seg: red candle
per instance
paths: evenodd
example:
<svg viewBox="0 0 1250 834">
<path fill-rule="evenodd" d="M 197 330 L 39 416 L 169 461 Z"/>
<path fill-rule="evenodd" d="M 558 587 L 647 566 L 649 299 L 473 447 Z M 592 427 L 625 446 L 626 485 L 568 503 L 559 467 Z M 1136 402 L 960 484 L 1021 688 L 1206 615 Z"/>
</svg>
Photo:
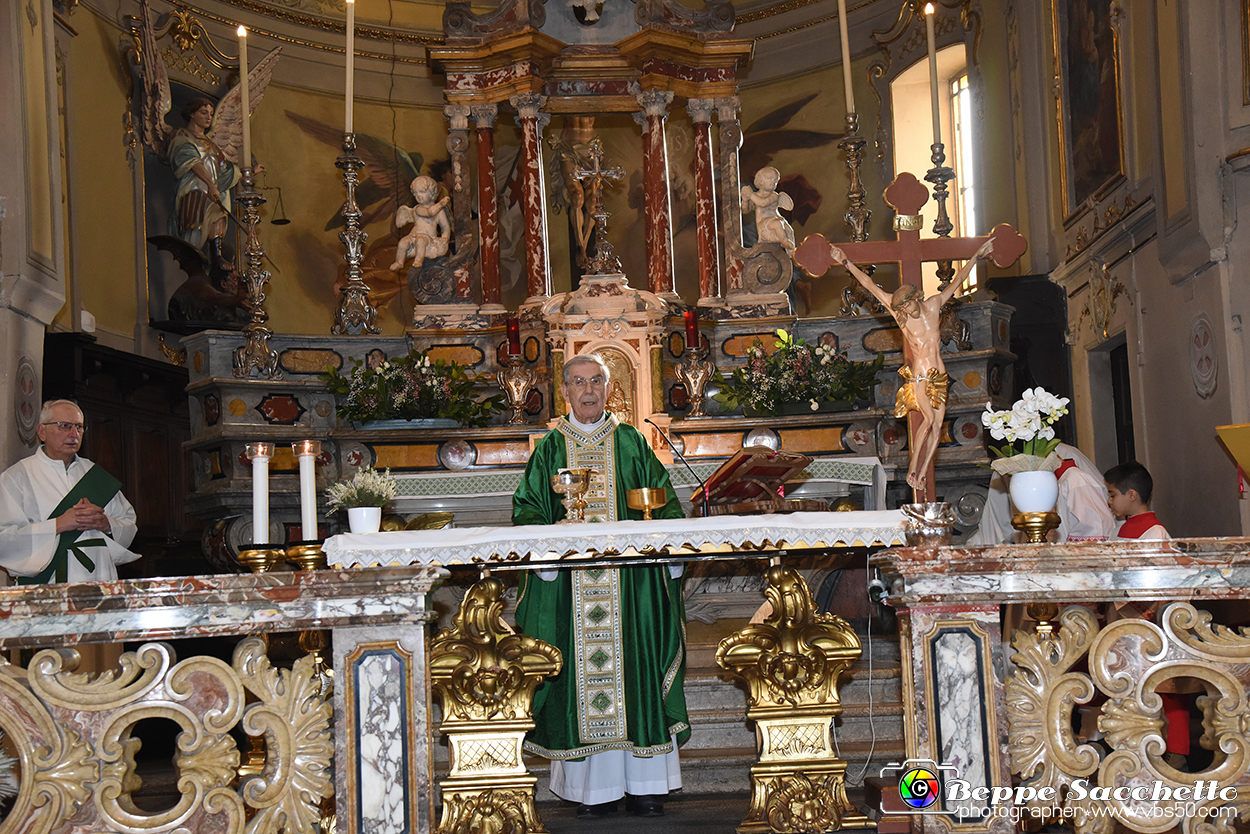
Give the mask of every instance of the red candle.
<svg viewBox="0 0 1250 834">
<path fill-rule="evenodd" d="M 689 310 L 684 313 L 685 325 L 685 338 L 687 347 L 691 349 L 700 347 L 700 342 L 697 311 Z"/>
<path fill-rule="evenodd" d="M 509 318 L 506 323 L 506 327 L 508 346 L 508 353 L 512 355 L 519 355 L 521 352 L 521 345 L 519 327 L 519 320 L 516 318 Z"/>
</svg>

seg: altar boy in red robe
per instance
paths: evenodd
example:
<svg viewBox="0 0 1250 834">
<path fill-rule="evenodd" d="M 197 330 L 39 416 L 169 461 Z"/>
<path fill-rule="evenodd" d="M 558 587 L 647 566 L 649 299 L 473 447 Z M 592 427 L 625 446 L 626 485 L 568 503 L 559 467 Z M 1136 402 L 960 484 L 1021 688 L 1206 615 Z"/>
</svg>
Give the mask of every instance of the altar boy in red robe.
<svg viewBox="0 0 1250 834">
<path fill-rule="evenodd" d="M 1145 467 L 1134 460 L 1111 468 L 1104 475 L 1108 496 L 1108 504 L 1114 516 L 1123 521 L 1117 533 L 1117 539 L 1169 539 L 1169 534 L 1149 507 L 1153 486 L 1152 478 Z"/>
</svg>

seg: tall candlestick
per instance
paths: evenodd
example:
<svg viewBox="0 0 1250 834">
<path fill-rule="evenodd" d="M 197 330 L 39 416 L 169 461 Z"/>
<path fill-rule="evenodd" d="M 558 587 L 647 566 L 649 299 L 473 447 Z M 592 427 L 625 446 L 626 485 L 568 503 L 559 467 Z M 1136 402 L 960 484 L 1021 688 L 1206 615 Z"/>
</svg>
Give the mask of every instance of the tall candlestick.
<svg viewBox="0 0 1250 834">
<path fill-rule="evenodd" d="M 252 495 L 253 544 L 266 544 L 269 540 L 269 505 L 268 482 L 268 464 L 273 455 L 274 447 L 272 443 L 262 442 L 247 444 L 245 450 L 252 463 L 253 489 Z"/>
<path fill-rule="evenodd" d="M 316 495 L 315 482 L 315 461 L 321 450 L 321 442 L 314 440 L 305 440 L 292 443 L 293 453 L 298 457 L 300 490 L 301 522 L 301 535 L 303 541 L 315 541 L 318 537 Z"/>
<path fill-rule="evenodd" d="M 940 120 L 939 88 L 935 40 L 935 9 L 933 3 L 927 3 L 925 7 L 931 91 L 931 103 L 933 127 L 933 145 L 942 144 Z"/>
<path fill-rule="evenodd" d="M 684 312 L 686 345 L 688 349 L 697 349 L 700 345 L 698 318 L 697 312 L 693 310 L 688 310 Z"/>
<path fill-rule="evenodd" d="M 838 8 L 842 61 L 847 113 L 856 113 L 853 93 L 851 60 L 846 5 L 846 0 L 838 0 Z"/>
<path fill-rule="evenodd" d="M 347 9 L 346 32 L 346 72 L 345 133 L 353 133 L 354 68 L 354 0 L 346 0 Z"/>
<path fill-rule="evenodd" d="M 521 343 L 519 329 L 519 320 L 516 318 L 509 318 L 506 322 L 506 328 L 508 348 L 508 353 L 512 355 L 517 355 L 521 353 Z"/>
<path fill-rule="evenodd" d="M 244 26 L 240 25 L 237 30 L 239 42 L 239 65 L 241 96 L 242 120 L 242 152 L 241 159 L 242 167 L 251 168 L 250 105 L 247 50 L 247 32 Z"/>
</svg>

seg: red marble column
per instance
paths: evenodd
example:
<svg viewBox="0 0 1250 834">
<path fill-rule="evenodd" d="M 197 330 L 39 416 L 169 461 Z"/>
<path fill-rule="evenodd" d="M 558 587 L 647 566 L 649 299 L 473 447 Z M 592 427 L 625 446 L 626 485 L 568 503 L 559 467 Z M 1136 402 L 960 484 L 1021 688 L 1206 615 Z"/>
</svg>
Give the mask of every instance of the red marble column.
<svg viewBox="0 0 1250 834">
<path fill-rule="evenodd" d="M 640 121 L 644 131 L 643 162 L 645 205 L 645 227 L 647 264 L 650 292 L 675 299 L 674 288 L 670 215 L 671 211 L 664 123 L 673 95 L 670 91 L 651 90 L 638 95 L 638 100 L 643 109 Z"/>
<path fill-rule="evenodd" d="M 546 240 L 547 225 L 545 203 L 545 188 L 542 158 L 541 133 L 551 116 L 540 111 L 547 98 L 536 94 L 522 94 L 510 98 L 510 103 L 516 108 L 518 121 L 521 128 L 521 169 L 523 212 L 525 224 L 525 250 L 528 297 L 524 304 L 535 304 L 551 295 L 551 279 Z"/>
<path fill-rule="evenodd" d="M 450 125 L 446 145 L 452 165 L 453 182 L 452 187 L 452 207 L 453 225 L 457 247 L 464 247 L 471 234 L 472 201 L 469 194 L 466 160 L 469 142 L 468 122 L 469 108 L 463 105 L 446 105 L 444 111 Z M 473 283 L 470 262 L 463 262 L 455 270 L 455 303 L 471 304 L 473 300 Z"/>
<path fill-rule="evenodd" d="M 715 207 L 715 178 L 712 154 L 711 129 L 711 114 L 717 108 L 713 99 L 692 99 L 687 101 L 687 109 L 692 118 L 694 126 L 696 222 L 700 301 L 722 298 Z"/>
<path fill-rule="evenodd" d="M 501 301 L 500 249 L 496 176 L 493 141 L 493 124 L 499 111 L 496 104 L 470 106 L 471 116 L 476 125 L 477 143 L 477 190 L 479 211 L 480 261 L 482 281 L 482 313 L 495 313 L 504 311 Z"/>
</svg>

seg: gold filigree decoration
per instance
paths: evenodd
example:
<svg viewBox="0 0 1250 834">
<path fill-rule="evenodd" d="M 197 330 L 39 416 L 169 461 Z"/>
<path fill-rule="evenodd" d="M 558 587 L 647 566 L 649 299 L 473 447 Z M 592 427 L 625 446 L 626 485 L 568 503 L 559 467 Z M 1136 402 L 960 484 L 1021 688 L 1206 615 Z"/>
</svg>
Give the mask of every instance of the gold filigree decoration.
<svg viewBox="0 0 1250 834">
<path fill-rule="evenodd" d="M 332 774 L 334 745 L 331 733 L 332 705 L 326 700 L 311 655 L 296 659 L 289 671 L 272 667 L 267 656 L 265 643 L 260 637 L 248 637 L 235 649 L 234 666 L 246 686 L 260 701 L 247 709 L 242 722 L 243 729 L 251 736 L 264 736 L 267 755 L 262 773 L 245 781 L 240 790 L 247 805 L 256 810 L 248 829 L 254 831 L 276 831 L 280 828 L 289 834 L 315 834 L 321 818 L 320 800 L 333 794 Z"/>
<path fill-rule="evenodd" d="M 451 766 L 447 778 L 439 782 L 444 803 L 437 834 L 476 834 L 482 832 L 521 834 L 544 831 L 533 804 L 535 778 L 524 769 L 521 746 L 525 733 L 534 727 L 531 708 L 534 691 L 544 677 L 559 673 L 562 663 L 559 651 L 545 642 L 513 632 L 502 619 L 504 583 L 488 576 L 470 588 L 454 617 L 452 628 L 443 630 L 430 644 L 430 679 L 445 714 L 439 730 L 449 741 Z"/>
<path fill-rule="evenodd" d="M 468 591 L 453 621 L 453 627 L 441 632 L 431 643 L 431 679 L 448 717 L 463 720 L 484 720 L 498 717 L 510 719 L 528 718 L 535 689 L 544 677 L 558 673 L 562 663 L 559 652 L 552 646 L 528 636 L 512 632 L 503 619 L 503 582 L 489 577 L 477 583 Z"/>
<path fill-rule="evenodd" d="M 1071 606 L 1059 614 L 1059 631 L 1045 636 L 1017 630 L 1012 639 L 1014 668 L 1004 684 L 1008 713 L 1009 735 L 1008 751 L 1011 770 L 1026 778 L 1025 785 L 1067 787 L 1076 779 L 1093 773 L 1099 762 L 1097 751 L 1090 745 L 1077 745 L 1072 730 L 1072 714 L 1075 703 L 1088 703 L 1095 694 L 1089 676 L 1070 670 L 1088 652 L 1097 631 L 1097 620 L 1087 608 Z"/>
<path fill-rule="evenodd" d="M 844 791 L 844 785 L 833 779 L 810 779 L 802 774 L 786 778 L 780 778 L 775 781 L 767 801 L 765 817 L 773 831 L 813 833 L 836 830 L 842 827 L 838 790 Z"/>
<path fill-rule="evenodd" d="M 772 611 L 763 622 L 749 625 L 721 641 L 717 651 L 717 664 L 745 679 L 748 691 L 748 717 L 756 723 L 760 760 L 751 769 L 752 795 L 749 811 L 739 830 L 812 832 L 867 824 L 867 819 L 848 802 L 845 786 L 845 762 L 834 752 L 830 730 L 833 721 L 841 712 L 839 677 L 862 653 L 860 641 L 848 624 L 836 615 L 818 613 L 808 586 L 800 573 L 776 564 L 767 569 L 765 594 Z"/>
<path fill-rule="evenodd" d="M 476 834 L 480 832 L 492 834 L 521 834 L 544 831 L 540 823 L 536 829 L 528 826 L 526 811 L 526 803 L 532 804 L 532 796 L 526 796 L 522 790 L 487 790 L 456 803 L 450 814 L 445 812 L 437 834 Z"/>
<path fill-rule="evenodd" d="M 158 335 L 158 346 L 162 353 L 174 364 L 180 367 L 185 366 L 188 354 L 187 348 L 183 347 L 177 348 L 170 347 L 166 342 L 164 332 Z"/>
<path fill-rule="evenodd" d="M 762 623 L 750 625 L 722 641 L 717 652 L 717 664 L 740 675 L 747 680 L 750 702 L 755 706 L 839 703 L 838 677 L 861 653 L 861 642 L 846 621 L 835 615 L 817 613 L 807 584 L 797 572 L 780 566 L 771 566 L 766 575 L 768 583 L 765 593 L 774 613 Z"/>
<path fill-rule="evenodd" d="M 1089 265 L 1089 298 L 1078 317 L 1077 330 L 1079 331 L 1087 318 L 1092 319 L 1095 328 L 1101 332 L 1103 340 L 1108 338 L 1110 325 L 1116 310 L 1116 300 L 1121 296 L 1128 297 L 1127 289 L 1123 283 L 1111 276 L 1108 266 L 1101 258 L 1092 258 Z"/>
<path fill-rule="evenodd" d="M 170 70 L 179 70 L 202 80 L 215 87 L 219 86 L 223 83 L 221 77 L 207 66 L 197 54 L 192 52 L 180 52 L 171 47 L 167 47 L 163 53 L 163 61 Z"/>
</svg>

